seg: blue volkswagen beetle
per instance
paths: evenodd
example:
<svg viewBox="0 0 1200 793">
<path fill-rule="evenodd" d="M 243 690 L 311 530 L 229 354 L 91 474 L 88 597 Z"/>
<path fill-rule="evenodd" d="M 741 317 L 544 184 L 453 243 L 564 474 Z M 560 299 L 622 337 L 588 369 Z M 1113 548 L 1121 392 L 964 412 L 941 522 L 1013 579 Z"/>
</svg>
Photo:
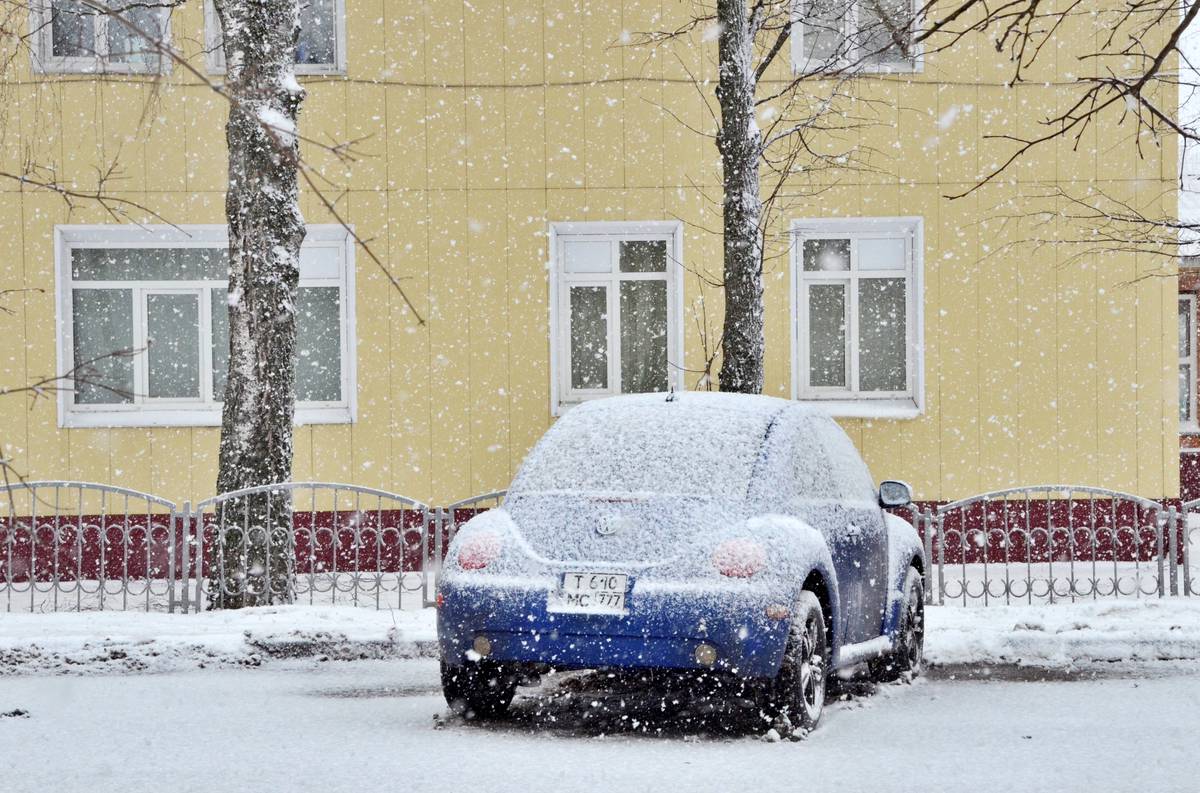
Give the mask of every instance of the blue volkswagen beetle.
<svg viewBox="0 0 1200 793">
<path fill-rule="evenodd" d="M 712 393 L 626 396 L 584 403 L 560 418 L 528 455 L 501 506 L 466 522 L 450 544 L 438 591 L 438 627 L 444 695 L 451 705 L 470 714 L 498 715 L 507 710 L 519 682 L 548 669 L 672 669 L 732 675 L 754 683 L 768 712 L 788 715 L 792 723 L 811 730 L 821 717 L 829 674 L 866 665 L 882 676 L 916 673 L 922 663 L 924 554 L 914 527 L 882 508 L 908 505 L 912 493 L 903 482 L 884 482 L 878 490 L 849 438 L 830 417 L 806 405 L 770 397 Z"/>
</svg>

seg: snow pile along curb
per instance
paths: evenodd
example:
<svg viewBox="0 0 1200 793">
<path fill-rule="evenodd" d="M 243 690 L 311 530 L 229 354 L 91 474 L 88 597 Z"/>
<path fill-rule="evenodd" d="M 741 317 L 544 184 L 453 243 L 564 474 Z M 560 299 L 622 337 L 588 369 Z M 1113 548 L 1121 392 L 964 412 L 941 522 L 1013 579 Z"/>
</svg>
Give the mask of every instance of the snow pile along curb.
<svg viewBox="0 0 1200 793">
<path fill-rule="evenodd" d="M 170 671 L 228 665 L 255 666 L 281 659 L 347 660 L 436 656 L 435 610 L 378 611 L 366 608 L 318 606 L 285 606 L 186 615 L 128 612 L 100 612 L 0 615 L 0 676 L 19 674 L 99 674 Z M 934 665 L 968 664 L 1060 666 L 1092 662 L 1200 659 L 1200 599 L 1169 598 L 1160 600 L 1092 602 L 1046 606 L 931 607 L 926 610 L 926 657 Z"/>
<path fill-rule="evenodd" d="M 1200 599 L 1169 598 L 1150 600 L 1095 602 L 1038 606 L 937 607 L 927 609 L 926 658 L 932 664 L 1015 664 L 1037 666 L 1059 666 L 1090 662 L 1177 660 L 1200 659 Z"/>
<path fill-rule="evenodd" d="M 100 674 L 145 671 L 160 672 L 219 665 L 256 666 L 275 658 L 307 658 L 344 660 L 436 656 L 434 611 L 380 611 L 348 607 L 285 606 L 185 615 L 126 612 L 94 612 L 38 614 L 5 614 L 0 617 L 0 675 L 48 673 Z"/>
</svg>

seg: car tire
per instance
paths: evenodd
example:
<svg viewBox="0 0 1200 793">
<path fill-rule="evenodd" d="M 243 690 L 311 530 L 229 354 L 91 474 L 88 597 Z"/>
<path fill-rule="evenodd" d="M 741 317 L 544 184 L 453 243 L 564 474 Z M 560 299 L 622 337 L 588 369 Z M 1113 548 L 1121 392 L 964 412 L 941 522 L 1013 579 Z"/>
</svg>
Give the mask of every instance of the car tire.
<svg viewBox="0 0 1200 793">
<path fill-rule="evenodd" d="M 469 661 L 456 666 L 449 666 L 443 658 L 440 670 L 443 693 L 447 703 L 454 713 L 470 718 L 494 718 L 503 716 L 507 711 L 514 697 L 518 682 L 516 671 L 498 663 L 486 661 Z"/>
<path fill-rule="evenodd" d="M 872 663 L 872 678 L 878 682 L 889 682 L 905 677 L 912 677 L 920 674 L 924 663 L 923 650 L 924 628 L 924 581 L 921 572 L 915 567 L 909 567 L 905 578 L 901 617 L 896 634 L 896 646 L 893 652 Z"/>
<path fill-rule="evenodd" d="M 829 650 L 825 616 L 819 600 L 811 591 L 802 591 L 797 601 L 780 670 L 770 687 L 768 708 L 773 715 L 786 717 L 794 729 L 810 731 L 816 727 L 822 715 L 826 695 L 829 664 Z"/>
</svg>

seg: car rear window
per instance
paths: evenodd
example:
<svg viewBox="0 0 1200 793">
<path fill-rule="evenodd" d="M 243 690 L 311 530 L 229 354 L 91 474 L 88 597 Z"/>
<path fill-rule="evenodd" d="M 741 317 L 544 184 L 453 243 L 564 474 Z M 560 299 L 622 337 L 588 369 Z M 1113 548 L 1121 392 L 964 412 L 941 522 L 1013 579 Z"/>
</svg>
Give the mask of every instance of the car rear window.
<svg viewBox="0 0 1200 793">
<path fill-rule="evenodd" d="M 556 491 L 600 493 L 681 495 L 726 499 L 744 499 L 772 415 L 761 411 L 740 411 L 717 406 L 663 401 L 659 403 L 614 403 L 599 409 L 575 409 L 560 419 L 528 456 L 509 492 L 513 494 Z"/>
</svg>

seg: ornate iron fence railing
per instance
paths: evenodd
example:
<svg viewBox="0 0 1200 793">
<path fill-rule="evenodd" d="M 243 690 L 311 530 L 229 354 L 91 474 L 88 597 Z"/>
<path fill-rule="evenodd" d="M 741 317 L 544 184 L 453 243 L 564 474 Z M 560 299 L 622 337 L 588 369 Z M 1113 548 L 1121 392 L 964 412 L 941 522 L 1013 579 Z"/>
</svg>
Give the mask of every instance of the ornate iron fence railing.
<svg viewBox="0 0 1200 793">
<path fill-rule="evenodd" d="M 287 594 L 297 602 L 360 605 L 372 605 L 376 608 L 405 608 L 407 599 L 417 599 L 416 605 L 425 605 L 433 586 L 426 580 L 433 569 L 434 534 L 441 535 L 428 506 L 411 498 L 381 490 L 347 484 L 309 482 L 262 486 L 219 495 L 194 504 L 185 503 L 181 509 L 189 540 L 181 567 L 187 574 L 182 608 L 202 610 L 221 599 L 243 597 L 252 583 L 245 576 L 231 575 L 223 568 L 232 555 L 238 571 L 253 569 L 254 564 L 272 564 L 271 540 L 293 566 L 290 577 L 294 590 Z M 291 510 L 291 527 L 274 527 L 271 514 L 285 499 Z M 265 547 L 266 559 L 251 560 L 247 556 L 253 546 Z"/>
<path fill-rule="evenodd" d="M 433 605 L 442 559 L 460 526 L 475 515 L 501 505 L 506 491 L 496 491 L 437 507 L 388 491 L 340 483 L 283 483 L 222 494 L 199 502 L 178 504 L 153 494 L 95 483 L 62 481 L 18 483 L 0 488 L 0 611 L 40 611 L 110 609 L 187 612 L 207 609 L 218 599 L 244 597 L 255 583 L 221 566 L 233 558 L 239 571 L 268 567 L 281 556 L 287 561 L 287 595 L 298 602 L 401 609 Z M 1048 603 L 1085 599 L 1200 595 L 1200 500 L 1175 506 L 1116 491 L 1082 486 L 1052 485 L 994 491 L 933 508 L 915 505 L 893 512 L 913 523 L 922 535 L 928 566 L 927 601 L 932 604 Z M 291 511 L 290 526 L 278 520 L 284 506 Z"/>
<path fill-rule="evenodd" d="M 65 481 L 18 482 L 0 488 L 0 608 L 34 612 L 68 610 L 117 609 L 174 610 L 178 552 L 183 535 L 174 503 L 155 495 L 103 484 Z"/>
<path fill-rule="evenodd" d="M 923 531 L 931 572 L 929 589 L 934 603 L 976 604 L 1053 602 L 1118 597 L 1158 597 L 1179 592 L 1176 585 L 1182 562 L 1176 510 L 1138 496 L 1107 489 L 1068 485 L 1047 485 L 994 491 L 943 505 L 924 519 Z"/>
</svg>

